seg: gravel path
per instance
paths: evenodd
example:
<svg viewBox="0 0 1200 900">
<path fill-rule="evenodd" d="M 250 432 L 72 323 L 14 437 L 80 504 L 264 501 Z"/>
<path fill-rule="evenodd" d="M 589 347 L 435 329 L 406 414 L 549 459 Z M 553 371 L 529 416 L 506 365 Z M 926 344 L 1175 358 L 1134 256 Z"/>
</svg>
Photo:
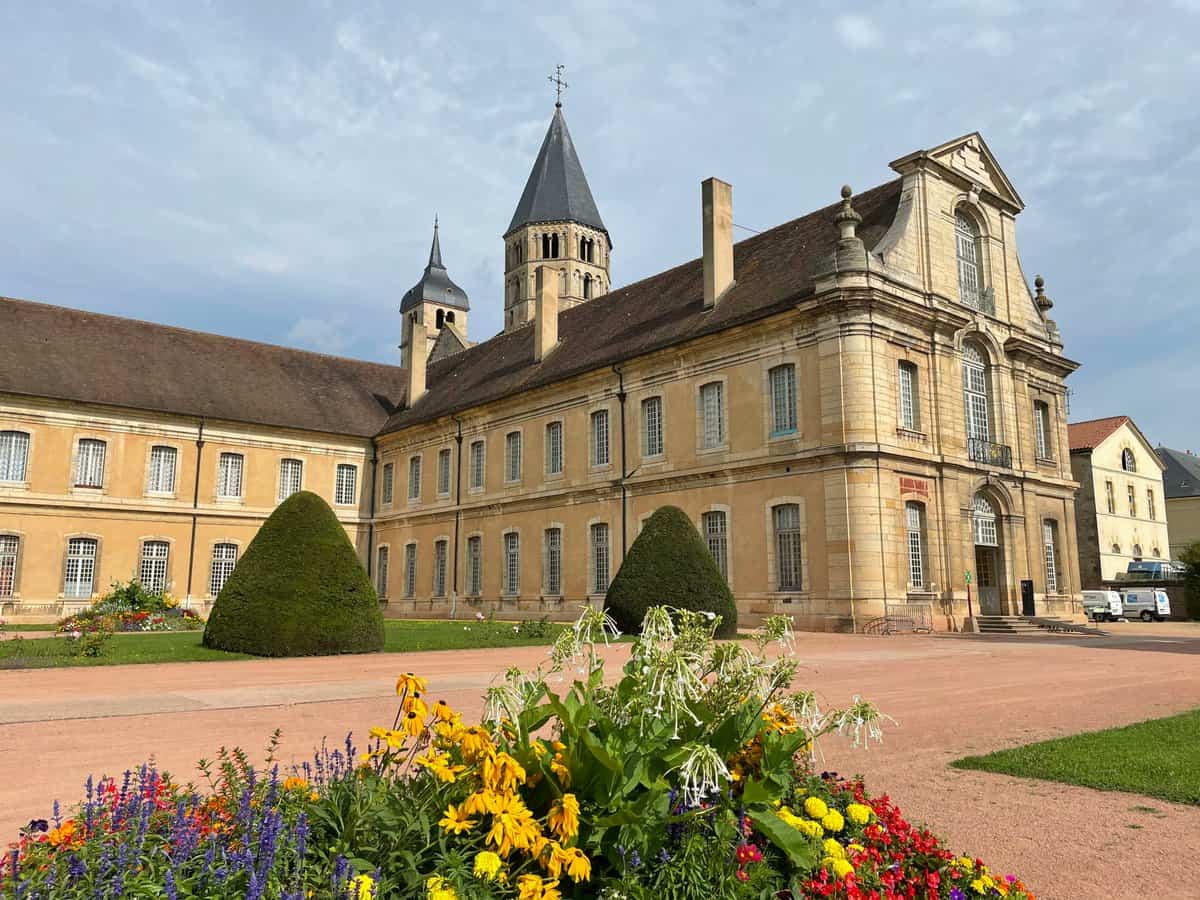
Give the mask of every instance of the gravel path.
<svg viewBox="0 0 1200 900">
<path fill-rule="evenodd" d="M 1194 862 L 1200 855 L 1200 809 L 1129 795 L 950 769 L 947 763 L 963 755 L 1160 716 L 1200 706 L 1200 627 L 1168 625 L 1114 628 L 1116 636 L 1104 639 L 1035 637 L 1024 639 L 938 636 L 876 637 L 801 634 L 796 645 L 805 666 L 800 678 L 830 705 L 845 704 L 857 693 L 872 699 L 899 721 L 880 747 L 854 751 L 836 738 L 824 743 L 824 766 L 846 774 L 861 772 L 873 791 L 887 790 L 911 819 L 928 823 L 955 849 L 982 856 L 1002 872 L 1016 872 L 1044 898 L 1195 898 Z M 429 676 L 432 696 L 446 699 L 469 715 L 479 714 L 481 690 L 507 665 L 533 666 L 545 658 L 544 647 L 293 660 L 202 663 L 0 672 L 0 834 L 8 836 L 31 817 L 45 815 L 52 799 L 75 800 L 88 773 L 117 772 L 150 756 L 178 777 L 187 777 L 196 759 L 224 745 L 259 750 L 276 727 L 284 729 L 283 758 L 303 757 L 324 735 L 335 741 L 392 719 L 395 678 L 402 669 Z M 629 650 L 616 646 L 608 653 L 619 662 Z"/>
</svg>

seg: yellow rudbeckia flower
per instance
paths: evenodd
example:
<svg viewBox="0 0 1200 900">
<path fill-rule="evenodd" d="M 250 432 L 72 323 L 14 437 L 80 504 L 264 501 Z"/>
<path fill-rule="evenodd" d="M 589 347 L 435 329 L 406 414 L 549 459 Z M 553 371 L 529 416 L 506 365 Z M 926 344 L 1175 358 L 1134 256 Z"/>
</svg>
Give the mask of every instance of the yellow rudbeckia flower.
<svg viewBox="0 0 1200 900">
<path fill-rule="evenodd" d="M 426 691 L 427 687 L 427 679 L 419 677 L 411 672 L 405 672 L 398 680 L 396 684 L 396 691 L 398 695 L 409 694 Z"/>
<path fill-rule="evenodd" d="M 438 823 L 443 829 L 456 835 L 468 831 L 477 824 L 476 820 L 470 818 L 465 810 L 451 804 L 447 808 L 442 819 Z"/>
<path fill-rule="evenodd" d="M 568 841 L 578 833 L 580 806 L 574 794 L 567 793 L 553 803 L 549 812 L 547 822 L 551 829 L 564 841 Z"/>
</svg>

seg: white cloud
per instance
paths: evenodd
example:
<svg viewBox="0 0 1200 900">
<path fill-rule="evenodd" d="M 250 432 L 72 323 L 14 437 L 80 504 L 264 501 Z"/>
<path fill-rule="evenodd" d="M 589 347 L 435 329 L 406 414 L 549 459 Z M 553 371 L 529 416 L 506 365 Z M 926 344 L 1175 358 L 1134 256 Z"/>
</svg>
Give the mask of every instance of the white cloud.
<svg viewBox="0 0 1200 900">
<path fill-rule="evenodd" d="M 332 355 L 345 355 L 350 344 L 346 337 L 347 331 L 343 323 L 317 318 L 302 318 L 294 323 L 285 335 L 285 344 Z"/>
<path fill-rule="evenodd" d="M 854 14 L 838 16 L 834 23 L 834 30 L 839 39 L 848 46 L 857 49 L 862 49 L 876 47 L 882 43 L 882 36 L 879 30 L 872 20 L 865 16 Z"/>
</svg>

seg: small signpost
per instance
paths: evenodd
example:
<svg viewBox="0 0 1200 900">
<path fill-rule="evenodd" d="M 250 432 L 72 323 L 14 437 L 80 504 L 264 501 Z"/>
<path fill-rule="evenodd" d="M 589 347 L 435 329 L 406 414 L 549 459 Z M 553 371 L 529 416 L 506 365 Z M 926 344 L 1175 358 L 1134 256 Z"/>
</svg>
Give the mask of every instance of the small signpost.
<svg viewBox="0 0 1200 900">
<path fill-rule="evenodd" d="M 974 624 L 973 621 L 973 608 L 971 592 L 972 574 L 970 570 L 965 570 L 965 579 L 967 590 L 968 614 L 968 619 L 972 624 L 972 629 Z"/>
</svg>

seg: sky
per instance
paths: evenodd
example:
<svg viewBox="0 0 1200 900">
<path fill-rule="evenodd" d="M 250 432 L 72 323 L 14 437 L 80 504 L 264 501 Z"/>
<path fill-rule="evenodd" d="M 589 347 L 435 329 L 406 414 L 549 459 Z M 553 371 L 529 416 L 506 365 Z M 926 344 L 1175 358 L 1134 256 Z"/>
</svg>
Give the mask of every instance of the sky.
<svg viewBox="0 0 1200 900">
<path fill-rule="evenodd" d="M 433 218 L 440 215 L 443 260 L 471 299 L 470 338 L 482 341 L 502 327 L 503 236 L 554 108 L 549 73 L 565 64 L 564 112 L 613 244 L 612 283 L 618 287 L 700 255 L 699 181 L 713 174 L 734 184 L 735 223 L 759 231 L 835 201 L 843 182 L 862 190 L 892 178 L 889 161 L 978 129 L 1026 202 L 1016 226 L 1023 270 L 1044 275 L 1069 357 L 1084 364 L 1070 379 L 1072 420 L 1128 413 L 1153 443 L 1200 450 L 1196 389 L 1200 382 L 1200 218 L 1192 214 L 1200 193 L 1200 1 L 1023 3 L 1019 0 L 854 2 L 617 0 L 531 4 L 504 2 L 4 2 L 0 2 L 0 294 L 362 358 L 398 362 L 399 300 L 427 262 Z"/>
</svg>

